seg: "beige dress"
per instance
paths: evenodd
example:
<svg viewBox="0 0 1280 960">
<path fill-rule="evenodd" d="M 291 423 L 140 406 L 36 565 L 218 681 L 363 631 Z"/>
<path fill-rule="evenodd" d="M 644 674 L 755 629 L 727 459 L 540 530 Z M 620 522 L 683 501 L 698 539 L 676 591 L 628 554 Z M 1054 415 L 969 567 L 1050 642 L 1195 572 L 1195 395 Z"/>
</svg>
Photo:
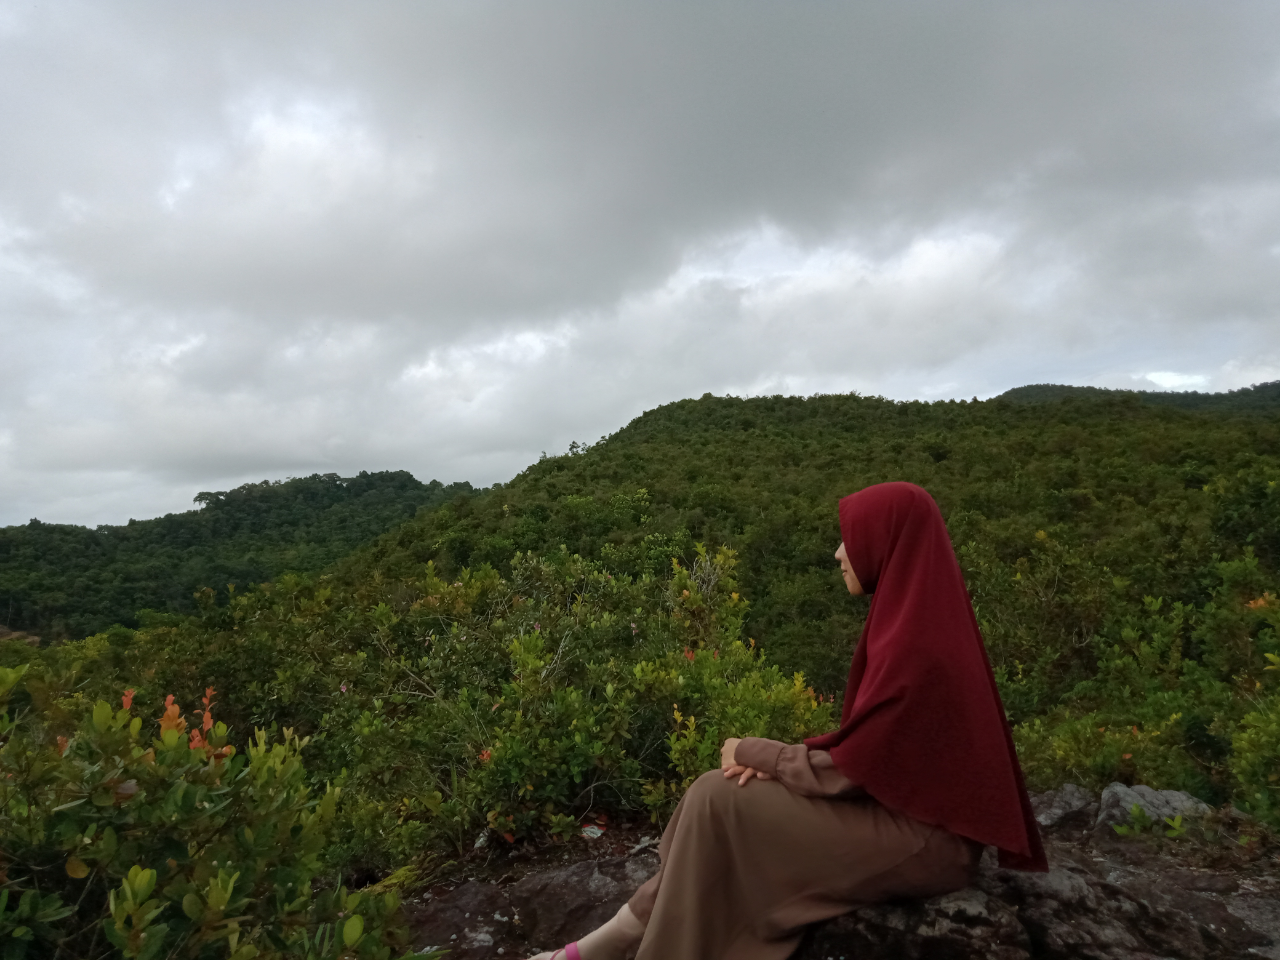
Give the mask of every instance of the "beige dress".
<svg viewBox="0 0 1280 960">
<path fill-rule="evenodd" d="M 753 779 L 744 786 L 715 769 L 692 784 L 665 829 L 659 849 L 661 868 L 630 900 L 631 909 L 647 926 L 636 960 L 783 960 L 797 948 L 805 925 L 838 916 L 860 905 L 900 897 L 929 897 L 968 886 L 982 849 L 979 844 L 883 807 L 836 771 L 828 753 L 758 738 L 743 739 L 735 754 L 737 761 L 775 775 L 772 781 Z"/>
</svg>

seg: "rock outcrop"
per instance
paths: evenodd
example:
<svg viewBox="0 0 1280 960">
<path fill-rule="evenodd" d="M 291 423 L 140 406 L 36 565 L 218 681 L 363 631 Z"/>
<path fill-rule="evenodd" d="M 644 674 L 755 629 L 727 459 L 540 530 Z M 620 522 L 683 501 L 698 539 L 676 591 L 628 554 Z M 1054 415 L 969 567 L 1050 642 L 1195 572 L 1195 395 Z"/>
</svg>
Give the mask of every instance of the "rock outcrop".
<svg viewBox="0 0 1280 960">
<path fill-rule="evenodd" d="M 1042 830 L 1057 829 L 1082 829 L 1093 826 L 1097 820 L 1099 809 L 1099 799 L 1083 788 L 1074 784 L 1066 784 L 1058 790 L 1036 795 L 1031 798 L 1037 821 Z"/>
<path fill-rule="evenodd" d="M 1168 790 L 1160 791 L 1141 785 L 1130 787 L 1120 783 L 1112 783 L 1103 790 L 1096 825 L 1100 827 L 1126 823 L 1130 818 L 1131 810 L 1135 805 L 1141 808 L 1150 819 L 1159 823 L 1166 818 L 1201 816 L 1211 811 L 1208 805 L 1184 792 Z"/>
<path fill-rule="evenodd" d="M 450 960 L 531 954 L 572 941 L 608 920 L 658 868 L 658 857 L 651 852 L 633 856 L 581 861 L 567 866 L 536 872 L 510 885 L 468 881 L 447 894 L 410 908 L 416 935 L 416 948 L 448 947 Z"/>
<path fill-rule="evenodd" d="M 1188 861 L 1185 844 L 1167 840 L 1121 840 L 1107 825 L 1138 802 L 1152 819 L 1205 813 L 1209 808 L 1187 795 L 1114 784 L 1100 798 L 1074 785 L 1032 798 L 1050 856 L 1051 871 L 1042 875 L 1001 869 L 988 852 L 973 887 L 930 900 L 867 906 L 809 930 L 795 960 L 1116 960 L 1132 958 L 1198 960 L 1256 957 L 1280 958 L 1280 863 L 1255 864 L 1243 873 L 1235 860 L 1215 867 Z M 628 857 L 610 857 L 535 870 L 512 882 L 468 882 L 410 907 L 418 948 L 448 946 L 450 960 L 525 957 L 577 938 L 611 916 L 657 867 L 657 857 L 650 851 Z"/>
</svg>

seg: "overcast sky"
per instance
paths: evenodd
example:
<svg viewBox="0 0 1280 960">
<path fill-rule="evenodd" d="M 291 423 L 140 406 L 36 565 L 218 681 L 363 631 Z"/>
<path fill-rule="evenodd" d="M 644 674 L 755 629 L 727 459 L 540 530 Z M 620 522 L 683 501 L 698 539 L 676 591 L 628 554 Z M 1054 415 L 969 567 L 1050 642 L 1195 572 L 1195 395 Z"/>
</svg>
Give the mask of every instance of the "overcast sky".
<svg viewBox="0 0 1280 960">
<path fill-rule="evenodd" d="M 408 469 L 421 479 L 505 481 L 538 457 L 613 432 L 646 409 L 687 396 L 861 391 L 897 398 L 987 397 L 1023 383 L 1055 382 L 1138 388 L 1227 389 L 1280 377 L 1280 3 L 689 2 L 567 3 L 0 2 L 0 522 L 116 523 L 189 508 L 195 492 L 315 472 Z"/>
</svg>

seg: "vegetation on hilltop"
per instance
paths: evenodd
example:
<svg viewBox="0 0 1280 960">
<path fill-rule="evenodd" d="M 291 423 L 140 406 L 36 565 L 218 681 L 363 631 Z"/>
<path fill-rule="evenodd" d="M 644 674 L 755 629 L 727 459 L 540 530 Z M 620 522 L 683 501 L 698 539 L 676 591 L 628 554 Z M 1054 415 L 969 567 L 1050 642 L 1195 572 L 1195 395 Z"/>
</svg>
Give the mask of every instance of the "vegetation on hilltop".
<svg viewBox="0 0 1280 960">
<path fill-rule="evenodd" d="M 1202 412 L 1263 413 L 1280 414 L 1280 381 L 1270 381 L 1245 388 L 1219 393 L 1205 393 L 1197 391 L 1130 391 L 1104 388 L 1050 384 L 1027 385 L 1006 391 L 998 398 L 1023 403 L 1039 403 L 1056 401 L 1068 398 L 1099 399 L 1126 396 L 1136 397 L 1144 403 Z"/>
<path fill-rule="evenodd" d="M 517 553 L 566 551 L 594 561 L 615 576 L 660 577 L 673 554 L 689 563 L 694 543 L 724 544 L 736 551 L 741 592 L 750 600 L 743 628 L 784 671 L 802 671 L 819 695 L 839 695 L 866 604 L 847 597 L 831 556 L 839 538 L 835 506 L 838 496 L 884 479 L 910 480 L 932 491 L 946 515 L 1033 784 L 1048 787 L 1066 778 L 1098 785 L 1114 779 L 1181 787 L 1218 802 L 1232 796 L 1263 811 L 1278 798 L 1280 708 L 1268 698 L 1280 677 L 1280 601 L 1280 421 L 1275 416 L 1203 414 L 1147 405 L 1130 396 L 1072 399 L 1041 405 L 990 402 L 896 403 L 874 398 L 830 397 L 745 399 L 703 397 L 653 410 L 601 444 L 533 465 L 509 485 L 417 517 L 338 565 L 333 582 L 346 586 L 404 582 L 427 561 L 447 579 L 463 569 L 492 568 L 506 576 Z M 1251 795 L 1243 796 L 1241 772 L 1251 763 Z"/>
<path fill-rule="evenodd" d="M 117 629 L 41 649 L 0 641 L 0 666 L 28 670 L 11 694 L 11 710 L 47 717 L 42 763 L 62 744 L 76 757 L 84 718 L 129 687 L 138 716 L 162 716 L 167 693 L 190 705 L 212 686 L 231 730 L 284 729 L 311 740 L 305 755 L 314 796 L 340 789 L 325 857 L 331 868 L 434 869 L 484 843 L 554 842 L 575 834 L 585 814 L 664 816 L 690 778 L 714 765 L 723 736 L 764 735 L 793 740 L 832 725 L 867 601 L 848 597 L 835 565 L 837 497 L 877 481 L 910 480 L 927 488 L 942 506 L 980 619 L 1031 788 L 1120 781 L 1189 790 L 1215 803 L 1229 800 L 1280 826 L 1280 420 L 1271 415 L 1199 413 L 1145 404 L 1133 396 L 1071 398 L 1047 403 L 895 403 L 873 397 L 684 400 L 649 412 L 603 442 L 534 464 L 512 482 L 423 511 L 320 574 L 289 575 L 221 599 L 205 589 L 196 616 L 150 614 L 138 630 Z M 0 764 L 19 786 L 28 775 L 5 744 Z M 130 868 L 113 853 L 102 869 Z"/>
<path fill-rule="evenodd" d="M 849 602 L 831 556 L 840 538 L 835 507 L 838 497 L 878 481 L 909 480 L 931 491 L 947 519 L 998 659 L 1021 662 L 1043 688 L 1033 701 L 1051 701 L 1095 668 L 1095 655 L 1077 641 L 1100 631 L 1109 604 L 1140 607 L 1144 595 L 1199 605 L 1212 596 L 1214 558 L 1238 558 L 1249 545 L 1270 572 L 1280 560 L 1280 540 L 1265 482 L 1280 461 L 1280 421 L 1273 417 L 1199 415 L 1147 406 L 1128 396 L 1024 406 L 1003 401 L 904 403 L 852 396 L 746 399 L 704 397 L 659 407 L 583 453 L 541 460 L 504 487 L 416 517 L 340 563 L 336 575 L 350 582 L 406 576 L 429 560 L 445 573 L 486 564 L 504 572 L 516 551 L 543 553 L 564 547 L 622 574 L 663 573 L 671 556 L 689 557 L 693 542 L 727 545 L 738 552 L 740 583 L 751 604 L 745 627 L 785 668 L 803 670 L 819 690 L 842 692 L 850 646 L 860 630 L 863 602 Z M 1038 596 L 1030 593 L 1040 577 L 1058 585 Z M 1010 702 L 1017 718 L 1025 715 L 1020 695 Z"/>
<path fill-rule="evenodd" d="M 242 589 L 289 571 L 318 571 L 423 508 L 432 508 L 472 489 L 469 483 L 421 483 L 406 471 L 390 471 L 343 478 L 330 474 L 272 482 L 251 483 L 227 492 L 201 492 L 194 498 L 200 509 L 116 526 L 88 527 L 31 521 L 28 525 L 0 528 L 0 624 L 47 638 L 79 638 L 117 624 L 136 627 L 138 610 L 195 613 L 194 591 L 210 585 L 225 594 L 228 583 Z"/>
</svg>

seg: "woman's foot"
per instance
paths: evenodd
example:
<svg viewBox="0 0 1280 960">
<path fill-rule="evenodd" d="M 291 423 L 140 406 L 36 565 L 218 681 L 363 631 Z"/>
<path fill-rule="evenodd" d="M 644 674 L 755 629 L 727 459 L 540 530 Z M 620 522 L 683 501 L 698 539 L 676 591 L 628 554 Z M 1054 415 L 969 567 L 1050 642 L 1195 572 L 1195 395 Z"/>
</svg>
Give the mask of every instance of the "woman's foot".
<svg viewBox="0 0 1280 960">
<path fill-rule="evenodd" d="M 632 912 L 628 904 L 624 904 L 617 914 L 603 925 L 576 942 L 577 952 L 583 960 L 623 960 L 634 953 L 639 946 L 645 930 L 645 925 Z M 541 953 L 530 960 L 574 960 L 566 952 L 566 947 L 553 951 Z"/>
</svg>

